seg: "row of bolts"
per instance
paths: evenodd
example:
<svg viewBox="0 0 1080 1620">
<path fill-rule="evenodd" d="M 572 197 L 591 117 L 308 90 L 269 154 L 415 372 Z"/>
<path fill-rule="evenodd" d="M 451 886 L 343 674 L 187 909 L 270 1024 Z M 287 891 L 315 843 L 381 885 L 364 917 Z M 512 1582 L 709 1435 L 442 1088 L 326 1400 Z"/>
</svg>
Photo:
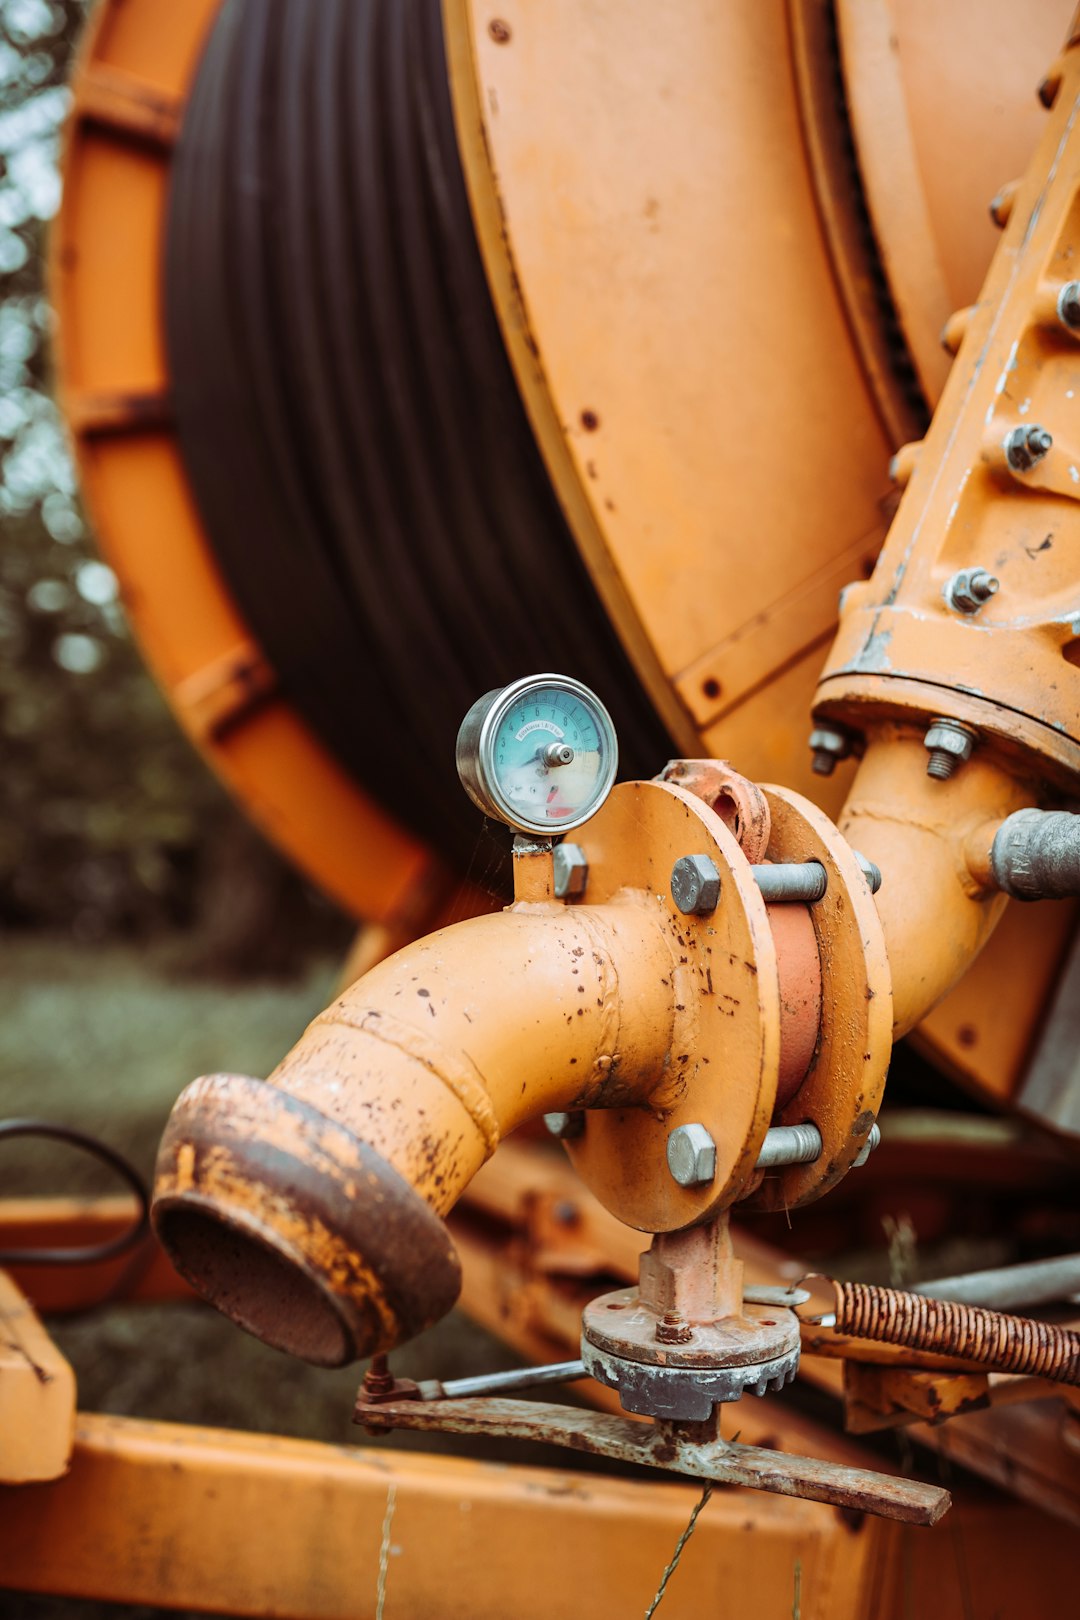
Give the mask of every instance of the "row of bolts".
<svg viewBox="0 0 1080 1620">
<path fill-rule="evenodd" d="M 672 1130 L 667 1142 L 667 1163 L 674 1181 L 685 1188 L 708 1184 L 716 1178 L 717 1148 L 712 1135 L 703 1124 L 694 1121 Z M 752 865 L 750 870 L 765 901 L 814 903 L 824 896 L 828 882 L 826 870 L 819 861 Z M 708 855 L 697 854 L 682 857 L 672 866 L 671 895 L 678 909 L 685 915 L 709 915 L 719 904 L 721 873 Z M 814 1162 L 824 1150 L 820 1133 L 813 1124 L 770 1127 L 756 1162 L 757 1170 Z M 554 848 L 555 892 L 559 898 L 581 898 L 588 879 L 588 860 L 581 846 L 565 842 Z M 583 1111 L 549 1112 L 543 1117 L 549 1133 L 561 1140 L 572 1140 L 584 1134 L 585 1118 Z M 879 867 L 855 852 L 869 889 L 876 893 L 882 881 Z M 875 1122 L 854 1166 L 862 1165 L 881 1141 L 880 1129 Z"/>
<path fill-rule="evenodd" d="M 979 735 L 973 727 L 949 717 L 934 717 L 923 739 L 928 752 L 927 775 L 938 780 L 947 780 L 971 755 Z M 948 606 L 959 613 L 974 614 L 1000 590 L 1000 580 L 980 565 L 960 570 L 947 581 L 943 594 Z M 1019 475 L 1028 472 L 1044 458 L 1054 444 L 1051 433 L 1039 424 L 1015 426 L 1004 439 L 1005 460 L 1011 471 Z M 837 725 L 822 724 L 813 728 L 809 739 L 814 773 L 824 776 L 832 775 L 838 762 L 849 757 L 855 751 L 856 739 L 849 731 Z M 1080 330 L 1080 282 L 1071 282 L 1064 288 L 1059 303 L 1060 319 L 1071 329 Z"/>
</svg>

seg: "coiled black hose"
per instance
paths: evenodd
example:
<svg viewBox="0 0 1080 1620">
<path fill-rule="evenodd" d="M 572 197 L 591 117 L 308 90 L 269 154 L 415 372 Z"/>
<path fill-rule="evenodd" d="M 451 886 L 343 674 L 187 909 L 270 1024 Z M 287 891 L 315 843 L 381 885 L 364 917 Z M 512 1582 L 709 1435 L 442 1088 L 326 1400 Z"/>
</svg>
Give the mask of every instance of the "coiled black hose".
<svg viewBox="0 0 1080 1620">
<path fill-rule="evenodd" d="M 71 1248 L 53 1247 L 0 1250 L 0 1265 L 43 1265 L 56 1266 L 99 1263 L 116 1258 L 132 1250 L 149 1235 L 149 1192 L 141 1176 L 124 1156 L 99 1139 L 77 1128 L 32 1118 L 0 1119 L 0 1141 L 15 1138 L 44 1138 L 75 1147 L 104 1163 L 124 1180 L 136 1197 L 138 1208 L 132 1223 L 118 1236 L 101 1244 Z"/>
<path fill-rule="evenodd" d="M 167 229 L 167 336 L 181 449 L 211 544 L 232 592 L 287 695 L 347 771 L 404 823 L 462 865 L 476 844 L 477 814 L 456 783 L 454 744 L 458 723 L 477 695 L 526 673 L 560 669 L 594 686 L 615 717 L 626 775 L 652 775 L 671 751 L 668 737 L 623 653 L 582 562 L 545 470 L 509 365 L 476 242 L 454 131 L 439 0 L 226 0 L 206 46 L 175 156 Z"/>
</svg>

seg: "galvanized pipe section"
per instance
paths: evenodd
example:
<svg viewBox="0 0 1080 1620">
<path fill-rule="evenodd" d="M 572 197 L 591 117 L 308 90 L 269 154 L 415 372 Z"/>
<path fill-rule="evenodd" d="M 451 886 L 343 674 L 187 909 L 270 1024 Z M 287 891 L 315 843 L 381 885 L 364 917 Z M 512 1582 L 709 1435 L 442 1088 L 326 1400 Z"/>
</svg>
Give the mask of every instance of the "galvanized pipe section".
<svg viewBox="0 0 1080 1620">
<path fill-rule="evenodd" d="M 916 1286 L 913 1291 L 925 1297 L 1001 1310 L 1025 1307 L 1030 1308 L 1069 1299 L 1080 1294 L 1080 1253 L 936 1280 Z"/>
<path fill-rule="evenodd" d="M 990 861 L 992 877 L 998 889 L 1014 898 L 1027 901 L 1080 896 L 1080 815 L 1062 811 L 1044 811 L 1034 808 L 1026 808 L 1013 813 L 1002 823 L 993 840 Z"/>
</svg>

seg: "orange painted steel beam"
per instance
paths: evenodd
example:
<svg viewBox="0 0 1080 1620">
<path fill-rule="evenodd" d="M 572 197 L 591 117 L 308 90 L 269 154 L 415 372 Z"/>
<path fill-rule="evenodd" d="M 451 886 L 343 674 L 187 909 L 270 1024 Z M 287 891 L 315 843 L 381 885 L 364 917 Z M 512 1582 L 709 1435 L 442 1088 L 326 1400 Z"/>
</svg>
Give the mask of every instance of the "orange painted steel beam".
<svg viewBox="0 0 1080 1620">
<path fill-rule="evenodd" d="M 647 1607 L 699 1493 L 698 1488 L 406 1454 L 384 1448 L 333 1446 L 109 1417 L 80 1416 L 70 1474 L 54 1484 L 23 1491 L 0 1490 L 0 1582 L 14 1589 L 306 1620 L 353 1620 L 375 1612 L 384 1524 L 388 1520 L 386 1613 L 495 1619 L 583 1613 L 618 1620 Z M 749 1587 L 762 1614 L 789 1614 L 800 1564 L 803 1618 L 866 1612 L 884 1539 L 876 1524 L 855 1527 L 831 1509 L 785 1498 L 760 1502 L 744 1491 L 724 1490 L 709 1503 L 664 1603 L 672 1617 L 737 1612 Z"/>
<path fill-rule="evenodd" d="M 49 1337 L 24 1294 L 6 1272 L 0 1270 L 0 1485 L 25 1485 L 55 1479 L 66 1471 L 71 1456 L 75 1418 L 76 1385 L 73 1370 Z"/>
<path fill-rule="evenodd" d="M 145 1242 L 131 1252 L 108 1261 L 76 1266 L 22 1265 L 9 1267 L 10 1276 L 40 1312 L 64 1314 L 86 1310 L 118 1300 L 149 1304 L 169 1300 L 191 1300 L 197 1297 L 182 1279 L 149 1233 Z M 130 1228 L 137 1212 L 135 1202 L 123 1196 L 103 1198 L 36 1198 L 0 1199 L 0 1250 L 94 1247 L 111 1240 Z"/>
</svg>

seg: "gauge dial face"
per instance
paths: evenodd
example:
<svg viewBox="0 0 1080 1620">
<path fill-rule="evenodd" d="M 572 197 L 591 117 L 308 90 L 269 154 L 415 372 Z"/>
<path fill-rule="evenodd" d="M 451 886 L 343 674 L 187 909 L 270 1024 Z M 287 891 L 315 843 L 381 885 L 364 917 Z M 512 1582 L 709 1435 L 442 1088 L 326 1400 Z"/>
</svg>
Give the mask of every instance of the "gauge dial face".
<svg viewBox="0 0 1080 1620">
<path fill-rule="evenodd" d="M 617 765 L 617 744 L 610 716 L 595 695 L 579 683 L 561 676 L 541 675 L 518 682 L 480 701 L 464 722 L 459 740 L 459 769 L 469 793 L 481 807 L 522 832 L 554 837 L 581 825 L 599 808 L 613 784 Z M 483 704 L 483 716 L 474 750 L 469 735 L 470 722 Z"/>
</svg>

